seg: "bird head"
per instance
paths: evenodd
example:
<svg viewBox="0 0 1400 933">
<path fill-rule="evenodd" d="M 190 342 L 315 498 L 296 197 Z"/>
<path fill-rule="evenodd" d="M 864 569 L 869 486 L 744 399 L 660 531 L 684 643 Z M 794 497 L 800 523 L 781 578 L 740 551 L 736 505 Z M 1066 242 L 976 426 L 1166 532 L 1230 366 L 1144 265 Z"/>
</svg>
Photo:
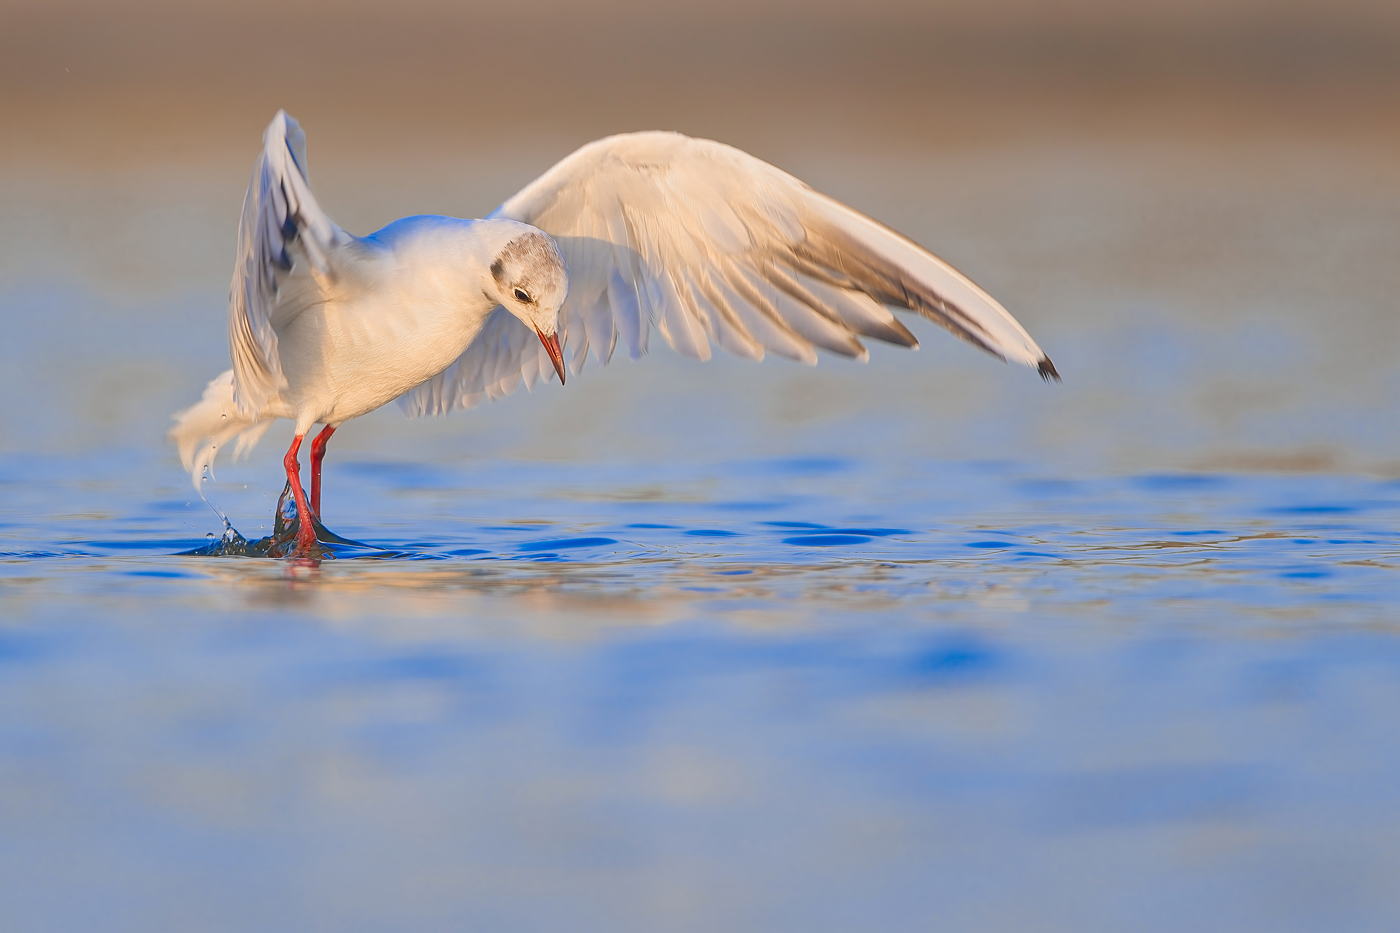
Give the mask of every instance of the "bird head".
<svg viewBox="0 0 1400 933">
<path fill-rule="evenodd" d="M 559 311 L 567 296 L 568 286 L 567 269 L 552 238 L 542 231 L 520 224 L 512 224 L 521 229 L 520 233 L 507 241 L 489 267 L 496 299 L 506 310 L 535 331 L 547 351 L 562 384 L 566 378 L 558 333 Z"/>
</svg>

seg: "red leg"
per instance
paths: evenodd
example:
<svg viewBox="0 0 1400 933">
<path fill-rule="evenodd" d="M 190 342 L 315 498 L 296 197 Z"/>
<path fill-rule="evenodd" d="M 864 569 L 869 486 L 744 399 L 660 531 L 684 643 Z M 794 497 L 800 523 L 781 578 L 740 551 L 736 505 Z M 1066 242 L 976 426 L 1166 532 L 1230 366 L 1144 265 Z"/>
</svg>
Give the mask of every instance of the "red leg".
<svg viewBox="0 0 1400 933">
<path fill-rule="evenodd" d="M 298 528 L 297 553 L 304 556 L 313 555 L 316 542 L 315 532 L 307 499 L 299 478 L 298 452 L 304 435 L 296 435 L 284 459 L 284 467 L 297 506 L 299 523 Z"/>
<path fill-rule="evenodd" d="M 321 478 L 322 462 L 325 455 L 327 443 L 336 430 L 335 426 L 327 425 L 313 440 L 310 453 L 311 477 L 310 504 L 313 512 L 319 521 L 321 511 Z"/>
</svg>

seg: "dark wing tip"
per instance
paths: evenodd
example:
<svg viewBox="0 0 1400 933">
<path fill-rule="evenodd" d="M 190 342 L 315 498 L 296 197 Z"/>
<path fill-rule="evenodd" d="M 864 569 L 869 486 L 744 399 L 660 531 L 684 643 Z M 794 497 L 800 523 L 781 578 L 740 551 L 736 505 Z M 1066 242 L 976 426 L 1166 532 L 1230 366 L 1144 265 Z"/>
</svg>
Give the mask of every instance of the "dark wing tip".
<svg viewBox="0 0 1400 933">
<path fill-rule="evenodd" d="M 1052 381 L 1060 382 L 1061 378 L 1054 365 L 1048 357 L 1042 357 L 1038 365 L 1038 372 L 1045 381 Z"/>
</svg>

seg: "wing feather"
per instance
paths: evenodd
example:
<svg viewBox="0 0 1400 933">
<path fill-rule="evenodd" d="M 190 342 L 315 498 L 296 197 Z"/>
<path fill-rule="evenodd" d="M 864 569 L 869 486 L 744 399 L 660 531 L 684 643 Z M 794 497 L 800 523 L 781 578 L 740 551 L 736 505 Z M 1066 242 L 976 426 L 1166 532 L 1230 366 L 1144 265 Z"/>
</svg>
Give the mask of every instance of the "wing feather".
<svg viewBox="0 0 1400 933">
<path fill-rule="evenodd" d="M 869 357 L 860 336 L 911 347 L 918 342 L 889 309 L 913 311 L 998 357 L 1036 367 L 1049 379 L 1055 370 L 1028 334 L 1000 304 L 956 270 L 918 245 L 774 167 L 731 147 L 674 133 L 650 132 L 609 137 L 582 147 L 503 204 L 490 216 L 530 223 L 555 237 L 570 272 L 570 292 L 560 314 L 561 339 L 568 340 L 570 370 L 581 369 L 590 347 L 596 360 L 606 365 L 620 339 L 634 359 L 646 352 L 652 327 L 681 355 L 708 360 L 712 343 L 739 356 L 761 360 L 768 352 L 812 364 L 818 348 L 861 360 Z M 528 382 L 551 375 L 547 361 L 522 324 L 505 340 L 508 320 L 488 328 L 441 379 L 455 384 L 427 394 L 433 403 L 410 402 L 410 411 L 426 411 L 499 394 L 511 365 Z M 487 359 L 481 341 L 493 341 L 490 379 L 470 371 Z"/>
<path fill-rule="evenodd" d="M 305 135 L 296 120 L 280 110 L 264 133 L 264 148 L 256 164 L 244 202 L 238 237 L 237 259 L 230 289 L 229 328 L 236 405 L 243 414 L 255 415 L 270 398 L 286 385 L 278 353 L 278 335 L 310 301 L 288 299 L 288 282 L 299 277 L 304 280 L 328 274 L 331 250 L 353 239 L 322 212 L 307 182 Z"/>
</svg>

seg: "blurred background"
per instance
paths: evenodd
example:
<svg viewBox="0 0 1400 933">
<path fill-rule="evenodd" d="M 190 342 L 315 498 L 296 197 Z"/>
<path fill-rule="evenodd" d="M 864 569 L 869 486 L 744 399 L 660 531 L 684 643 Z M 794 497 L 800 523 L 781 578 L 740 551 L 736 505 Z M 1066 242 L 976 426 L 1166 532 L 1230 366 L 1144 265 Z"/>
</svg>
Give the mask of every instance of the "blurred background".
<svg viewBox="0 0 1400 933">
<path fill-rule="evenodd" d="M 1400 128 L 1400 10 L 1384 1 L 1140 3 L 1010 0 L 982 3 L 565 3 L 55 3 L 8 0 L 0 42 L 0 284 L 7 329 L 0 448 L 11 452 L 158 445 L 169 415 L 225 365 L 224 304 L 239 206 L 264 125 L 283 106 L 307 127 L 313 181 L 325 209 L 347 229 L 364 234 L 402 215 L 427 212 L 480 217 L 577 145 L 609 133 L 656 127 L 724 140 L 771 161 L 931 247 L 1001 299 L 1055 359 L 1067 383 L 1047 389 L 922 328 L 923 354 L 879 353 L 868 368 L 826 358 L 815 371 L 783 363 L 687 365 L 661 347 L 646 364 L 579 378 L 577 391 L 539 393 L 430 426 L 406 426 L 396 410 L 366 419 L 336 438 L 341 450 L 441 442 L 444 456 L 472 449 L 569 458 L 713 450 L 716 440 L 674 428 L 677 410 L 701 404 L 731 441 L 763 454 L 866 442 L 857 423 L 881 418 L 920 453 L 940 457 L 1015 457 L 1083 469 L 1350 469 L 1394 474 L 1400 451 L 1389 417 L 1396 391 L 1399 175 L 1394 167 Z M 512 428 L 522 419 L 548 427 L 548 445 Z"/>
<path fill-rule="evenodd" d="M 1394 930 L 1400 917 L 1396 735 L 1400 380 L 1400 5 L 1382 0 L 936 0 L 640 2 L 71 2 L 0 0 L 0 926 L 7 930 L 753 929 Z M 920 352 L 873 346 L 871 363 L 686 362 L 655 341 L 651 354 L 440 420 L 408 422 L 393 405 L 342 428 L 327 459 L 327 523 L 420 560 L 338 560 L 306 573 L 271 562 L 173 558 L 219 529 L 163 438 L 171 416 L 227 366 L 226 299 L 239 209 L 264 126 L 280 107 L 303 121 L 319 203 L 359 235 L 415 212 L 481 216 L 580 144 L 617 131 L 669 128 L 738 145 L 920 241 L 1000 298 L 1054 360 L 1065 382 L 1049 386 L 914 321 Z M 245 464 L 221 464 L 209 499 L 250 537 L 266 533 L 291 428 L 279 424 Z"/>
</svg>

